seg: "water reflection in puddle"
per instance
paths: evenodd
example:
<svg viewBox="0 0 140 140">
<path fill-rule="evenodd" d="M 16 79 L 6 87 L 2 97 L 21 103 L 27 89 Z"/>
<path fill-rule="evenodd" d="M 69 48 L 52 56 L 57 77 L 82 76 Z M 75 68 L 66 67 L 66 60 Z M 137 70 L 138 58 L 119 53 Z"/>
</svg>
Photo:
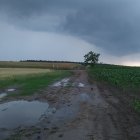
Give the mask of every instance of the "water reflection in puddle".
<svg viewBox="0 0 140 140">
<path fill-rule="evenodd" d="M 10 88 L 11 89 L 7 89 L 6 88 L 5 93 L 0 93 L 0 99 L 1 101 L 3 97 L 4 99 L 5 95 L 6 97 L 8 93 L 9 94 L 11 92 L 17 91 L 15 90 L 17 89 Z"/>
<path fill-rule="evenodd" d="M 54 87 L 58 87 L 61 86 L 61 82 L 57 82 L 53 84 Z"/>
<path fill-rule="evenodd" d="M 66 79 L 62 79 L 62 80 L 57 82 L 52 85 L 53 86 L 55 87 L 64 86 L 64 87 L 68 85 L 69 79 L 70 78 L 64 78 Z"/>
<path fill-rule="evenodd" d="M 82 83 L 79 83 L 78 86 L 79 87 L 83 87 L 86 86 Z"/>
<path fill-rule="evenodd" d="M 80 98 L 79 99 L 84 102 L 87 101 L 91 100 L 90 99 L 89 95 L 85 93 L 81 93 L 83 94 L 80 94 Z"/>
<path fill-rule="evenodd" d="M 15 128 L 19 126 L 25 126 L 32 125 L 38 122 L 42 114 L 45 114 L 49 108 L 49 104 L 48 103 L 44 103 L 37 101 L 27 102 L 29 101 L 12 101 L 14 102 L 3 103 L 5 104 L 0 104 L 0 128 Z"/>
<path fill-rule="evenodd" d="M 16 90 L 17 89 L 7 89 L 8 92 L 12 92 Z"/>
<path fill-rule="evenodd" d="M 0 96 L 0 100 L 6 96 L 7 96 L 7 93 L 1 93 Z"/>
</svg>

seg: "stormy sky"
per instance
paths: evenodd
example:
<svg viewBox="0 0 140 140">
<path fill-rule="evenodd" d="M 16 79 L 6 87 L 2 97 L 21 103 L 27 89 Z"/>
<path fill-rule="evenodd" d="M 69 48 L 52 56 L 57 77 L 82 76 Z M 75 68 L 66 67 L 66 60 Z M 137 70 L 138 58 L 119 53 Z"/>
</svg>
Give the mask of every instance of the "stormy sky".
<svg viewBox="0 0 140 140">
<path fill-rule="evenodd" d="M 0 0 L 0 60 L 11 60 L 32 59 L 55 60 L 82 61 L 84 54 L 90 51 L 94 51 L 101 54 L 100 62 L 116 64 L 129 65 L 140 65 L 140 0 Z"/>
</svg>

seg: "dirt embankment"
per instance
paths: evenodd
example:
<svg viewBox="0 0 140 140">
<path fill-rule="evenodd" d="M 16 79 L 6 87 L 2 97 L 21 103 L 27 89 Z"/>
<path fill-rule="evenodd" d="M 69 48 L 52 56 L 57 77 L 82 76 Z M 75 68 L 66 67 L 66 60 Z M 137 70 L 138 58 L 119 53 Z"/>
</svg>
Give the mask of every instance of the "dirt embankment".
<svg viewBox="0 0 140 140">
<path fill-rule="evenodd" d="M 7 130 L 7 132 L 12 133 L 11 139 L 18 138 L 22 140 L 33 140 L 37 139 L 44 140 L 55 140 L 59 139 L 64 140 L 140 140 L 140 121 L 139 116 L 132 111 L 125 103 L 117 97 L 113 96 L 113 92 L 110 92 L 107 88 L 101 87 L 99 88 L 94 82 L 89 84 L 88 77 L 86 71 L 82 70 L 74 70 L 74 76 L 62 80 L 51 85 L 46 89 L 42 90 L 41 93 L 34 96 L 26 99 L 31 100 L 39 100 L 44 102 L 48 102 L 53 109 L 54 107 L 53 113 L 47 116 L 43 115 L 38 123 L 33 126 L 24 127 L 22 126 L 12 130 Z M 6 131 L 6 130 L 1 130 L 2 132 Z"/>
</svg>

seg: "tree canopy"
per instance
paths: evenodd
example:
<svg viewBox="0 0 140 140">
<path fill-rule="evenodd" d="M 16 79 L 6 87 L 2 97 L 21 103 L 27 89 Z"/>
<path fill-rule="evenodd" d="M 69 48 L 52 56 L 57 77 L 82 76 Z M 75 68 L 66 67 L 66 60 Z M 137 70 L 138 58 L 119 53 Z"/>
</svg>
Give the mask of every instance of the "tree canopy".
<svg viewBox="0 0 140 140">
<path fill-rule="evenodd" d="M 100 54 L 96 53 L 92 51 L 89 52 L 84 56 L 85 60 L 86 61 L 84 61 L 86 65 L 88 64 L 93 65 L 97 63 L 98 63 Z"/>
</svg>

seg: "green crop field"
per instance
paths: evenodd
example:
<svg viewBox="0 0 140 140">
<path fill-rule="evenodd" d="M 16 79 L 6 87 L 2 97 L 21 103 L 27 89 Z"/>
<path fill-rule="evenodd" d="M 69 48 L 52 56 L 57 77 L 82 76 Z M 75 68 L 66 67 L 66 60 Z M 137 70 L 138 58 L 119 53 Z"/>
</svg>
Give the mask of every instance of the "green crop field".
<svg viewBox="0 0 140 140">
<path fill-rule="evenodd" d="M 98 64 L 93 67 L 90 68 L 89 71 L 90 76 L 97 80 L 98 81 L 106 82 L 109 83 L 109 84 L 119 88 L 119 89 L 123 89 L 121 90 L 127 92 L 129 91 L 132 94 L 138 94 L 136 95 L 140 96 L 140 67 L 127 67 L 123 66 L 107 65 Z M 140 98 L 139 98 L 135 100 L 133 104 L 134 104 L 135 109 L 140 111 Z"/>
<path fill-rule="evenodd" d="M 94 75 L 94 77 L 98 80 L 106 81 L 111 84 L 121 88 L 125 90 L 129 89 L 130 91 L 130 89 L 135 90 L 140 90 L 140 67 L 125 67 L 121 66 L 105 65 L 96 65 L 96 66 L 90 69 L 90 73 Z"/>
</svg>

